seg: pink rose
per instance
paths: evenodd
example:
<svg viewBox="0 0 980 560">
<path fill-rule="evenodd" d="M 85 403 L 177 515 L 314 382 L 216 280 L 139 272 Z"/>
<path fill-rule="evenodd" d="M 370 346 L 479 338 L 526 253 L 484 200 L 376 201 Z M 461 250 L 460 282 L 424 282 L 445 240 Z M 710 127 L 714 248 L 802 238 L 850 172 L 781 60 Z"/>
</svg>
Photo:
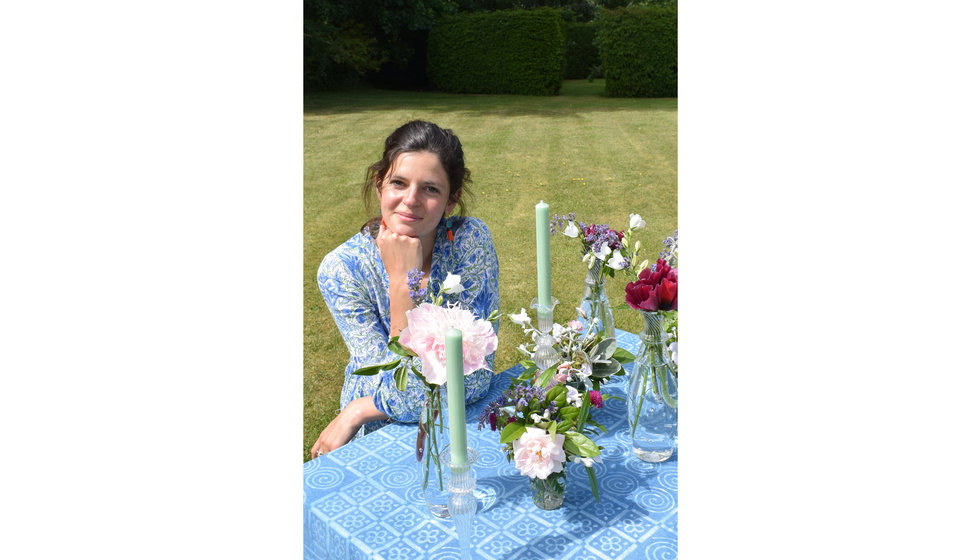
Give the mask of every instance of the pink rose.
<svg viewBox="0 0 980 560">
<path fill-rule="evenodd" d="M 562 448 L 565 438 L 564 434 L 556 434 L 554 440 L 546 430 L 534 427 L 528 427 L 523 435 L 513 443 L 515 464 L 521 474 L 533 478 L 546 479 L 550 474 L 563 471 L 566 454 Z"/>
<path fill-rule="evenodd" d="M 435 385 L 444 385 L 446 380 L 445 332 L 454 327 L 462 331 L 463 361 L 463 374 L 468 375 L 476 371 L 487 367 L 485 357 L 494 352 L 497 346 L 497 338 L 490 323 L 484 320 L 478 319 L 469 311 L 456 306 L 445 308 L 429 303 L 425 303 L 407 312 L 408 325 L 400 332 L 399 342 L 417 354 L 422 362 L 422 373 L 428 383 Z"/>
</svg>

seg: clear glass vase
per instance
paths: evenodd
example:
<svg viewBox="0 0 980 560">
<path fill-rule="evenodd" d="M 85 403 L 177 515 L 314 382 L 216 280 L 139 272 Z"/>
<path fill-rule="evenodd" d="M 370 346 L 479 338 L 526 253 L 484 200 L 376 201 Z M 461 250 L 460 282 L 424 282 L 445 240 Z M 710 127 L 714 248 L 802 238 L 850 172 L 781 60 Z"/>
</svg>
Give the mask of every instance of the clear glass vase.
<svg viewBox="0 0 980 560">
<path fill-rule="evenodd" d="M 678 410 L 676 373 L 667 359 L 664 343 L 663 318 L 660 312 L 640 311 L 644 319 L 644 329 L 640 336 L 642 348 L 634 363 L 627 392 L 628 416 L 631 431 L 633 452 L 640 459 L 647 462 L 661 462 L 671 458 L 676 448 Z"/>
<path fill-rule="evenodd" d="M 553 510 L 559 508 L 562 504 L 564 499 L 566 484 L 566 476 L 564 471 L 550 474 L 546 479 L 530 478 L 530 484 L 533 502 L 538 507 L 545 510 Z"/>
<path fill-rule="evenodd" d="M 422 494 L 427 508 L 437 518 L 446 519 L 450 517 L 448 506 L 450 497 L 445 471 L 442 464 L 442 453 L 449 445 L 448 411 L 445 385 L 436 390 L 428 389 L 420 417 L 418 434 L 416 444 L 416 458 L 419 463 Z"/>
<path fill-rule="evenodd" d="M 585 280 L 585 288 L 580 308 L 586 314 L 581 318 L 585 324 L 595 316 L 599 322 L 597 328 L 598 332 L 602 333 L 604 338 L 616 338 L 614 321 L 612 311 L 605 287 L 605 277 L 602 273 L 603 261 L 596 260 L 589 270 Z"/>
</svg>

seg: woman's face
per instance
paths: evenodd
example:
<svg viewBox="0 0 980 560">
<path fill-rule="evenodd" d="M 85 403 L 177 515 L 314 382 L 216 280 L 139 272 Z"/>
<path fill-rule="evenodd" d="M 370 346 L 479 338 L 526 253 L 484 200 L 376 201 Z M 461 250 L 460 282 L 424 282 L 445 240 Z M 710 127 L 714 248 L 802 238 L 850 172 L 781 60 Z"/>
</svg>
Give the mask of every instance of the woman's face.
<svg viewBox="0 0 980 560">
<path fill-rule="evenodd" d="M 437 155 L 430 152 L 405 152 L 396 157 L 387 175 L 381 183 L 377 192 L 383 220 L 388 229 L 401 235 L 422 238 L 433 235 L 445 212 L 451 212 L 456 203 L 449 203 L 449 179 Z"/>
</svg>

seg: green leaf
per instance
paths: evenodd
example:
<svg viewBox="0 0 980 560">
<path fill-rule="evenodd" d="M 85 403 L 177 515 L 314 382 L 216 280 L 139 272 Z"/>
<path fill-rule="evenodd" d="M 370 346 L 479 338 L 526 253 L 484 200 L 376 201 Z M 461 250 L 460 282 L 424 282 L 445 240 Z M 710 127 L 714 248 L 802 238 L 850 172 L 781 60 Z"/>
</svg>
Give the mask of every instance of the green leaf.
<svg viewBox="0 0 980 560">
<path fill-rule="evenodd" d="M 564 420 L 575 421 L 579 414 L 579 409 L 573 406 L 569 405 L 559 409 L 559 417 Z"/>
<path fill-rule="evenodd" d="M 403 346 L 399 341 L 399 337 L 395 336 L 390 339 L 388 345 L 388 349 L 394 353 L 401 356 L 406 357 L 416 357 L 417 355 L 408 348 Z"/>
<path fill-rule="evenodd" d="M 358 375 L 374 375 L 382 371 L 386 371 L 397 366 L 401 362 L 400 358 L 385 364 L 362 367 L 354 371 L 353 374 Z"/>
<path fill-rule="evenodd" d="M 542 388 L 546 386 L 551 380 L 553 376 L 557 370 L 559 364 L 556 363 L 540 374 L 537 380 L 533 384 L 535 387 Z"/>
<path fill-rule="evenodd" d="M 500 432 L 500 443 L 507 443 L 515 440 L 525 433 L 526 427 L 521 423 L 516 421 L 506 425 Z"/>
<path fill-rule="evenodd" d="M 599 498 L 596 475 L 593 467 L 585 467 L 588 475 L 591 490 L 596 502 L 599 502 Z"/>
<path fill-rule="evenodd" d="M 574 426 L 574 420 L 564 420 L 558 424 L 557 428 L 557 432 L 561 433 L 565 433 Z"/>
<path fill-rule="evenodd" d="M 622 303 L 614 306 L 609 307 L 612 310 L 619 310 L 630 309 L 629 305 L 625 302 Z"/>
<path fill-rule="evenodd" d="M 564 449 L 576 455 L 583 457 L 594 457 L 599 455 L 600 451 L 598 447 L 593 441 L 583 434 L 573 431 L 569 431 L 565 433 L 565 438 L 563 446 Z"/>
<path fill-rule="evenodd" d="M 557 424 L 555 421 L 551 421 L 548 425 L 547 430 L 551 436 L 553 441 L 557 431 Z"/>
<path fill-rule="evenodd" d="M 560 384 L 554 387 L 547 392 L 544 399 L 546 403 L 550 403 L 553 400 L 557 400 L 558 396 L 563 393 L 568 392 L 564 385 Z"/>
<path fill-rule="evenodd" d="M 399 391 L 403 391 L 406 389 L 408 380 L 407 373 L 408 368 L 404 366 L 396 370 L 393 377 L 396 385 L 396 387 Z"/>
<path fill-rule="evenodd" d="M 582 404 L 577 421 L 577 429 L 581 430 L 585 423 L 585 421 L 588 415 L 588 411 L 591 404 L 589 398 L 587 394 L 582 395 Z"/>
<path fill-rule="evenodd" d="M 624 348 L 619 347 L 613 354 L 612 358 L 616 360 L 622 364 L 630 363 L 636 360 L 636 356 Z"/>
<path fill-rule="evenodd" d="M 617 341 L 613 338 L 605 338 L 598 343 L 594 349 L 589 352 L 590 357 L 593 362 L 597 361 L 606 361 L 613 357 L 617 346 Z"/>
</svg>

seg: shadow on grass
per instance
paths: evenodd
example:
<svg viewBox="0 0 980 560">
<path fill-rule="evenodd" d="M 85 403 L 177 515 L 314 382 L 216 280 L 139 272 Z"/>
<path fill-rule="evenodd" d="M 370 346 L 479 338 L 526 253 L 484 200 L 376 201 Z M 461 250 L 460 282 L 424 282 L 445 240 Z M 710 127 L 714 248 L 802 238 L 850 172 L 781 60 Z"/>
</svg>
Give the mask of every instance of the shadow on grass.
<svg viewBox="0 0 980 560">
<path fill-rule="evenodd" d="M 304 113 L 308 115 L 328 115 L 332 114 L 410 109 L 438 113 L 456 112 L 475 115 L 516 116 L 530 115 L 559 117 L 580 112 L 623 111 L 635 110 L 677 112 L 677 98 L 613 98 L 602 95 L 604 86 L 599 80 L 589 84 L 586 80 L 566 81 L 559 96 L 539 96 L 484 94 L 453 94 L 430 91 L 401 91 L 364 88 L 339 91 L 307 93 L 304 97 Z"/>
</svg>

